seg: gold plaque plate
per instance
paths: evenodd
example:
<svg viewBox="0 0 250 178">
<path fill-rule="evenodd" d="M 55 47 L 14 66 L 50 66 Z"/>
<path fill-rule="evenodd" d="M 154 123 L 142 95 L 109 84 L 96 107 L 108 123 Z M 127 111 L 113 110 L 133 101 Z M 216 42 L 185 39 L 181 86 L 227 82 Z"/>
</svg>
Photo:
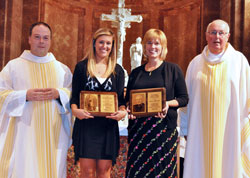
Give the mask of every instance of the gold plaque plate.
<svg viewBox="0 0 250 178">
<path fill-rule="evenodd" d="M 162 110 L 166 105 L 166 89 L 164 88 L 151 88 L 147 89 L 141 89 L 131 90 L 130 93 L 130 110 L 133 115 L 141 117 L 144 116 L 153 116 L 157 114 L 158 112 L 162 112 Z"/>
<path fill-rule="evenodd" d="M 80 96 L 80 108 L 85 110 L 89 112 L 94 116 L 106 116 L 111 114 L 117 111 L 118 110 L 118 106 L 117 93 L 115 92 L 105 92 L 87 91 L 81 91 Z"/>
</svg>

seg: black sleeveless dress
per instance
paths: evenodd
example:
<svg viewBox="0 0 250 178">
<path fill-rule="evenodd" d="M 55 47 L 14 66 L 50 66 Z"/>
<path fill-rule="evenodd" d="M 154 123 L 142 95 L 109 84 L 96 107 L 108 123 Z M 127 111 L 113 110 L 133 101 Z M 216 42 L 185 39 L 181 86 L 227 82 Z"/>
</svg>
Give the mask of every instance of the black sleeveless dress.
<svg viewBox="0 0 250 178">
<path fill-rule="evenodd" d="M 116 159 L 118 155 L 120 145 L 119 140 L 119 134 L 118 123 L 116 120 L 108 119 L 104 117 L 95 117 L 92 119 L 86 119 L 80 120 L 76 118 L 73 130 L 73 143 L 75 155 L 75 161 L 79 161 L 79 158 L 101 159 L 105 159 L 112 160 L 114 165 Z M 76 65 L 75 70 L 73 75 L 71 104 L 77 104 L 79 107 L 79 94 L 81 90 L 92 91 L 108 91 L 117 92 L 118 96 L 118 105 L 125 105 L 124 94 L 124 73 L 122 68 L 118 64 L 116 67 L 116 71 L 115 75 L 111 75 L 101 84 L 95 77 L 91 78 L 90 76 L 86 74 L 86 70 L 87 60 L 85 60 L 80 62 Z"/>
</svg>

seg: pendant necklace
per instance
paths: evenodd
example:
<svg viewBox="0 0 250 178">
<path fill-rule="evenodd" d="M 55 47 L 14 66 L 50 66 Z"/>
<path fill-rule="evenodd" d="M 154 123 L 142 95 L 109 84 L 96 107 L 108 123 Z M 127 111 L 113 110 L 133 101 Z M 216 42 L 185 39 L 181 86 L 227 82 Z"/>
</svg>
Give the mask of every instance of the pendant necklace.
<svg viewBox="0 0 250 178">
<path fill-rule="evenodd" d="M 155 69 L 147 71 L 149 76 L 153 75 L 152 74 L 152 71 Z"/>
<path fill-rule="evenodd" d="M 150 73 L 148 73 L 150 77 L 152 74 L 152 73 L 155 69 L 148 71 Z"/>
<path fill-rule="evenodd" d="M 147 71 L 149 72 L 149 76 L 151 76 L 153 71 L 159 67 L 162 63 L 161 61 L 160 63 L 159 63 L 156 65 L 149 67 L 147 68 L 152 70 Z M 146 71 L 146 66 L 145 69 Z"/>
</svg>

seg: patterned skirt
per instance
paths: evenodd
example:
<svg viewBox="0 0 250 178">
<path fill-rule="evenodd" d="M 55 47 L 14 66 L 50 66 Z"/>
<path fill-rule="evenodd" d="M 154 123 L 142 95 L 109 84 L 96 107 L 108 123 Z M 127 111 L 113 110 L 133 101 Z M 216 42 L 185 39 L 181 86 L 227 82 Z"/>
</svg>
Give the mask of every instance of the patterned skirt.
<svg viewBox="0 0 250 178">
<path fill-rule="evenodd" d="M 165 119 L 150 117 L 148 118 L 139 118 L 129 123 L 128 132 L 128 141 L 129 145 L 128 154 L 128 158 L 126 170 L 126 178 L 173 178 L 177 177 L 177 144 L 178 133 L 177 129 L 168 129 L 166 123 Z"/>
</svg>

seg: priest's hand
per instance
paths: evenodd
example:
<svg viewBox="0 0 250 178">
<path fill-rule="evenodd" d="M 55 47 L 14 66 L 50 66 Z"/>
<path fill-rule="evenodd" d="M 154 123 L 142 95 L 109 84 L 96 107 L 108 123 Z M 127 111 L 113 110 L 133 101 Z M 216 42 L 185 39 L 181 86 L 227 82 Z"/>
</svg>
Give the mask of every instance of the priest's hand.
<svg viewBox="0 0 250 178">
<path fill-rule="evenodd" d="M 26 100 L 31 101 L 39 101 L 50 100 L 59 98 L 59 93 L 57 89 L 53 88 L 38 88 L 34 89 L 31 89 L 27 90 L 26 96 Z"/>
<path fill-rule="evenodd" d="M 57 89 L 53 88 L 48 88 L 44 89 L 44 94 L 46 97 L 45 101 L 46 100 L 50 100 L 57 99 L 59 98 L 59 93 Z"/>
</svg>

